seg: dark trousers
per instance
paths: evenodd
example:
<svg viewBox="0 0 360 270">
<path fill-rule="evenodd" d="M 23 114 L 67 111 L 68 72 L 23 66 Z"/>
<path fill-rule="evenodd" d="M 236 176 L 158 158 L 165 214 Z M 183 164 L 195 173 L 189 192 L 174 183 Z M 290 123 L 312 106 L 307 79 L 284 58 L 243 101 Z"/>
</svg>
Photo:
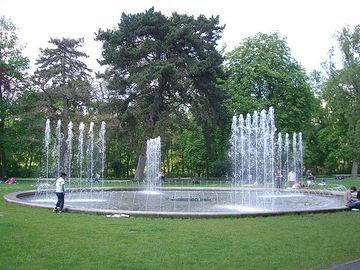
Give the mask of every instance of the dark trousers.
<svg viewBox="0 0 360 270">
<path fill-rule="evenodd" d="M 63 209 L 64 205 L 64 194 L 62 191 L 61 193 L 57 192 L 56 193 L 58 200 L 56 204 L 56 207 L 60 209 L 61 210 Z"/>
</svg>

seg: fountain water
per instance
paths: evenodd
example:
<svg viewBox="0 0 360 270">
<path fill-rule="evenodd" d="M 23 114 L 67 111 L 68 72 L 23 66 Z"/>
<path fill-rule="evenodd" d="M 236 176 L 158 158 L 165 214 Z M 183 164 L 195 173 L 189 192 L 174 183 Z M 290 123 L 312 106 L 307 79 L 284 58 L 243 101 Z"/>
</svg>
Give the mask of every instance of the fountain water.
<svg viewBox="0 0 360 270">
<path fill-rule="evenodd" d="M 83 143 L 84 145 L 84 125 L 82 121 L 79 125 L 79 129 L 78 144 L 78 153 L 77 157 L 78 167 L 79 183 L 79 187 L 81 190 L 82 186 L 81 186 L 83 175 L 83 164 L 84 148 Z"/>
<path fill-rule="evenodd" d="M 55 141 L 53 154 L 54 156 L 55 163 L 57 174 L 58 176 L 60 172 L 61 170 L 62 172 L 61 163 L 62 165 L 61 158 L 61 148 L 63 141 L 64 134 L 61 132 L 61 120 L 58 120 L 57 123 L 55 135 L 56 135 L 56 139 Z"/>
<path fill-rule="evenodd" d="M 46 161 L 46 165 L 45 170 L 46 174 L 45 177 L 48 178 L 49 178 L 48 174 L 49 170 L 49 152 L 50 134 L 51 130 L 50 129 L 50 121 L 48 118 L 46 121 L 45 131 L 44 144 L 44 154 Z"/>
<path fill-rule="evenodd" d="M 50 120 L 47 118 L 45 126 L 44 153 L 45 164 L 42 164 L 42 167 L 38 185 L 40 191 L 47 188 L 53 183 L 56 178 L 62 171 L 68 175 L 67 188 L 78 188 L 82 189 L 103 186 L 103 182 L 105 161 L 105 139 L 106 125 L 103 121 L 99 130 L 99 136 L 95 139 L 94 132 L 94 124 L 92 121 L 89 126 L 88 137 L 86 143 L 86 150 L 84 154 L 84 132 L 85 126 L 81 121 L 78 131 L 78 141 L 74 140 L 73 127 L 73 123 L 69 122 L 67 126 L 67 133 L 66 140 L 62 130 L 61 121 L 58 119 L 54 137 L 51 133 L 51 129 Z M 77 143 L 77 147 L 72 146 Z M 73 159 L 74 155 L 77 158 Z"/>
<path fill-rule="evenodd" d="M 66 147 L 64 159 L 64 172 L 66 173 L 69 180 L 69 186 L 71 186 L 71 173 L 72 155 L 72 145 L 73 133 L 72 131 L 73 125 L 71 121 L 68 124 L 67 131 L 68 129 L 68 134 L 65 143 L 66 143 Z"/>
<path fill-rule="evenodd" d="M 88 142 L 86 152 L 87 173 L 87 179 L 91 179 L 90 180 L 89 182 L 92 189 L 93 185 L 93 181 L 91 181 L 94 177 L 94 129 L 94 123 L 92 122 L 91 121 L 88 133 Z"/>
<path fill-rule="evenodd" d="M 106 140 L 105 136 L 106 132 L 106 125 L 104 121 L 101 124 L 101 126 L 99 132 L 98 153 L 99 155 L 97 160 L 100 164 L 99 163 L 100 176 L 99 176 L 102 180 L 102 189 L 103 187 L 104 182 L 103 181 L 104 177 L 105 163 L 105 154 L 106 146 L 105 142 Z"/>
<path fill-rule="evenodd" d="M 255 111 L 252 116 L 247 114 L 245 120 L 243 115 L 233 117 L 232 123 L 231 148 L 229 154 L 232 160 L 233 182 L 234 187 L 240 187 L 259 186 L 272 189 L 282 187 L 288 174 L 291 170 L 295 171 L 298 178 L 300 180 L 302 169 L 302 155 L 303 151 L 302 138 L 302 134 L 293 133 L 292 151 L 290 151 L 290 146 L 289 134 L 285 134 L 285 145 L 283 145 L 283 138 L 280 132 L 277 136 L 277 141 L 275 141 L 276 128 L 275 123 L 274 110 L 271 106 L 268 111 L 262 110 L 260 115 Z"/>
<path fill-rule="evenodd" d="M 146 160 L 145 173 L 146 190 L 149 191 L 154 192 L 158 192 L 160 191 L 161 179 L 160 175 L 161 161 L 161 140 L 160 136 L 156 137 L 157 138 L 147 140 Z"/>
<path fill-rule="evenodd" d="M 103 193 L 93 192 L 94 174 L 99 173 L 103 179 L 105 155 L 105 122 L 100 127 L 98 139 L 95 138 L 94 123 L 90 124 L 86 139 L 84 139 L 84 124 L 80 122 L 78 134 L 77 147 L 72 146 L 73 141 L 72 126 L 69 122 L 66 143 L 65 147 L 61 127 L 61 121 L 57 122 L 54 139 L 51 135 L 50 120 L 46 120 L 44 151 L 46 163 L 43 177 L 54 180 L 61 168 L 68 168 L 67 172 L 72 177 L 71 184 L 77 181 L 79 189 L 73 193 L 72 199 L 66 201 L 66 207 L 72 210 L 101 213 L 126 213 L 136 215 L 175 216 L 214 216 L 272 214 L 287 212 L 320 211 L 334 211 L 344 208 L 342 199 L 343 189 L 338 187 L 327 190 L 304 190 L 282 189 L 285 178 L 290 170 L 296 171 L 297 175 L 301 175 L 303 151 L 302 134 L 293 134 L 291 143 L 289 134 L 276 134 L 274 111 L 271 107 L 267 113 L 264 109 L 261 113 L 247 114 L 245 118 L 241 115 L 233 118 L 230 155 L 233 162 L 233 187 L 194 187 L 160 188 L 161 141 L 159 137 L 147 141 L 146 182 L 147 191 L 137 188 L 111 188 L 105 189 L 106 198 Z M 13 202 L 45 207 L 53 207 L 55 198 L 49 199 L 49 194 L 54 197 L 53 191 L 46 189 L 42 195 L 38 197 L 34 191 L 26 194 L 9 194 L 6 199 Z M 78 157 L 73 162 L 72 156 Z M 65 157 L 61 157 L 61 153 L 65 153 Z M 73 149 L 79 152 L 75 155 Z"/>
</svg>

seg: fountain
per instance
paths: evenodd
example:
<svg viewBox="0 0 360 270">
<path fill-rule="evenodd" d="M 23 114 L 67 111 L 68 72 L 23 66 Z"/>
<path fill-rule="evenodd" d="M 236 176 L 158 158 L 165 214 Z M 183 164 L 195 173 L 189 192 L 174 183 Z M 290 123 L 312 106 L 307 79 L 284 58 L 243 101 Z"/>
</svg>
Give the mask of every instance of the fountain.
<svg viewBox="0 0 360 270">
<path fill-rule="evenodd" d="M 344 187 L 337 187 L 333 190 L 313 190 L 293 189 L 286 186 L 286 176 L 290 170 L 294 170 L 301 177 L 303 150 L 302 133 L 294 133 L 291 142 L 289 134 L 276 133 L 274 111 L 271 107 L 268 111 L 255 112 L 251 115 L 233 117 L 232 126 L 230 156 L 233 162 L 233 174 L 231 186 L 225 183 L 220 187 L 161 187 L 159 177 L 161 158 L 161 141 L 160 137 L 147 141 L 147 154 L 145 185 L 139 188 L 104 188 L 103 184 L 105 157 L 105 123 L 103 122 L 99 131 L 98 139 L 95 138 L 94 124 L 90 123 L 86 139 L 84 123 L 79 123 L 77 147 L 73 147 L 73 137 L 72 124 L 68 124 L 66 142 L 61 131 L 61 121 L 57 122 L 54 139 L 51 135 L 50 120 L 46 120 L 44 150 L 44 161 L 43 179 L 53 181 L 60 171 L 65 169 L 71 177 L 71 197 L 65 200 L 65 206 L 71 211 L 140 215 L 194 217 L 223 216 L 258 215 L 272 215 L 290 212 L 307 212 L 336 211 L 344 208 L 342 199 Z M 54 193 L 47 187 L 42 192 L 36 191 L 9 194 L 5 197 L 8 201 L 35 206 L 52 208 L 55 202 Z M 96 173 L 100 175 L 102 180 L 101 189 L 95 180 Z M 77 156 L 72 152 L 77 148 Z M 98 189 L 105 192 L 97 192 Z"/>
<path fill-rule="evenodd" d="M 73 123 L 70 121 L 67 126 L 67 135 L 65 138 L 62 128 L 61 120 L 57 120 L 54 137 L 52 136 L 51 129 L 50 120 L 47 119 L 45 125 L 44 152 L 43 154 L 45 162 L 41 166 L 40 174 L 37 185 L 37 196 L 43 196 L 43 194 L 49 194 L 49 188 L 62 171 L 67 174 L 66 188 L 70 191 L 70 196 L 74 189 L 81 194 L 84 189 L 94 190 L 103 187 L 103 178 L 105 159 L 105 138 L 106 126 L 103 121 L 99 130 L 99 135 L 95 139 L 94 130 L 94 123 L 90 122 L 86 144 L 86 150 L 84 153 L 84 135 L 85 125 L 81 122 L 78 129 L 78 139 L 74 142 Z M 72 146 L 77 143 L 77 148 Z M 78 150 L 76 154 L 74 150 Z"/>
<path fill-rule="evenodd" d="M 276 188 L 284 187 L 285 181 L 291 169 L 295 172 L 299 180 L 302 174 L 302 134 L 293 134 L 292 152 L 289 146 L 289 134 L 285 133 L 285 145 L 283 148 L 283 138 L 281 133 L 278 133 L 276 142 L 276 129 L 274 115 L 274 110 L 271 106 L 268 112 L 262 109 L 260 116 L 256 110 L 252 115 L 247 114 L 245 120 L 242 114 L 238 117 L 234 116 L 232 122 L 232 132 L 230 140 L 231 147 L 229 155 L 232 161 L 233 183 L 233 187 L 258 186 L 268 188 L 272 191 Z"/>
<path fill-rule="evenodd" d="M 238 116 L 233 116 L 230 142 L 231 146 L 229 154 L 232 162 L 233 183 L 234 191 L 234 202 L 226 207 L 241 209 L 245 207 L 257 209 L 268 204 L 267 200 L 285 196 L 277 190 L 286 187 L 287 183 L 286 178 L 290 171 L 294 171 L 299 181 L 302 174 L 302 134 L 293 133 L 293 146 L 290 150 L 290 146 L 289 134 L 285 134 L 285 145 L 283 148 L 283 137 L 281 133 L 276 134 L 277 129 L 275 123 L 274 109 L 271 106 L 268 111 L 262 110 L 260 114 L 256 111 L 251 115 L 248 113 L 245 118 L 243 115 Z M 262 187 L 261 194 L 258 194 L 260 189 Z"/>
<path fill-rule="evenodd" d="M 146 160 L 145 171 L 145 175 L 146 191 L 149 191 L 151 193 L 156 193 L 160 192 L 161 178 L 160 174 L 161 174 L 160 170 L 161 164 L 161 139 L 159 135 L 157 138 L 147 140 Z"/>
</svg>

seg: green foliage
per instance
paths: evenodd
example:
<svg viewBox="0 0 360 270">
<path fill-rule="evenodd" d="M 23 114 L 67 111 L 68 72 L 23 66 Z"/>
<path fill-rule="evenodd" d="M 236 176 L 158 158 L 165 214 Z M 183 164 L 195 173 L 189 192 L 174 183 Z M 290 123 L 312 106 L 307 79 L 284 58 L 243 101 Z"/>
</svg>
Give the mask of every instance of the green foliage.
<svg viewBox="0 0 360 270">
<path fill-rule="evenodd" d="M 100 63 L 107 66 L 107 71 L 101 76 L 108 82 L 109 94 L 109 103 L 119 118 L 121 124 L 126 130 L 126 125 L 139 126 L 135 130 L 142 131 L 140 144 L 144 146 L 146 139 L 166 133 L 165 129 L 174 119 L 178 121 L 183 120 L 183 115 L 192 112 L 200 123 L 207 123 L 209 119 L 218 118 L 222 94 L 217 88 L 217 79 L 223 75 L 221 66 L 223 59 L 220 53 L 216 49 L 217 42 L 221 35 L 223 27 L 219 25 L 219 17 L 207 18 L 201 15 L 197 19 L 192 16 L 173 13 L 169 18 L 151 8 L 143 13 L 135 14 L 122 14 L 118 27 L 114 30 L 99 30 L 96 39 L 103 42 L 103 58 Z M 140 154 L 144 147 L 138 147 Z M 130 117 L 134 121 L 127 121 Z M 205 136 L 206 141 L 210 138 Z M 210 145 L 210 141 L 205 145 Z"/>
<path fill-rule="evenodd" d="M 26 75 L 26 71 L 28 67 L 29 60 L 22 55 L 22 48 L 19 44 L 16 32 L 17 30 L 14 24 L 3 16 L 1 16 L 0 19 L 0 175 L 1 177 L 7 174 L 7 167 L 13 162 L 11 159 L 12 151 L 14 147 L 15 132 L 12 128 L 16 118 L 15 114 L 17 102 L 25 92 L 27 86 Z"/>
<path fill-rule="evenodd" d="M 202 125 L 199 125 L 195 118 L 189 115 L 186 124 L 180 124 L 174 119 L 162 135 L 162 139 L 164 143 L 164 170 L 168 176 L 177 177 L 177 176 L 192 177 L 208 177 L 208 175 L 215 176 L 225 176 L 228 171 L 224 171 L 228 164 L 227 155 L 228 143 L 227 145 L 228 130 L 221 128 L 221 125 L 213 127 L 210 132 L 211 138 L 211 156 L 208 155 L 204 131 Z M 205 173 L 208 168 L 209 174 Z"/>
<path fill-rule="evenodd" d="M 43 92 L 42 98 L 38 105 L 42 110 L 43 115 L 54 120 L 62 119 L 68 122 L 70 118 L 73 119 L 79 114 L 83 114 L 89 110 L 89 102 L 91 98 L 90 71 L 87 67 L 80 59 L 88 56 L 79 50 L 83 44 L 83 39 L 70 39 L 64 38 L 62 39 L 50 39 L 49 43 L 54 46 L 51 48 L 40 49 L 40 55 L 38 60 L 36 61 L 37 69 L 34 73 L 33 80 L 37 88 Z"/>
<path fill-rule="evenodd" d="M 25 72 L 28 67 L 29 61 L 27 58 L 22 55 L 22 51 L 23 47 L 18 43 L 18 38 L 16 33 L 17 29 L 15 25 L 11 20 L 1 15 L 0 20 L 0 63 L 1 85 L 2 95 L 10 97 L 11 93 L 18 89 L 14 90 L 15 86 L 19 86 L 19 84 L 24 82 L 24 77 L 26 74 Z M 13 88 L 11 92 L 11 88 Z"/>
<path fill-rule="evenodd" d="M 278 33 L 266 34 L 259 33 L 253 37 L 247 38 L 236 48 L 227 55 L 227 63 L 225 67 L 230 76 L 225 83 L 225 90 L 230 97 L 226 103 L 228 110 L 233 114 L 247 113 L 252 111 L 265 109 L 271 106 L 275 108 L 276 114 L 277 126 L 279 130 L 288 132 L 295 131 L 303 131 L 308 128 L 311 121 L 315 104 L 315 100 L 313 95 L 305 72 L 297 62 L 293 59 L 285 38 L 281 37 Z"/>
<path fill-rule="evenodd" d="M 331 121 L 331 125 L 334 125 L 338 131 L 339 142 L 336 146 L 340 155 L 333 155 L 332 151 L 327 158 L 336 163 L 343 162 L 354 165 L 352 171 L 356 176 L 360 157 L 360 142 L 359 138 L 360 134 L 360 70 L 360 25 L 356 25 L 353 31 L 345 28 L 338 34 L 338 39 L 343 58 L 343 68 L 335 70 L 333 62 L 328 65 L 334 68 L 330 69 L 329 77 L 324 85 L 322 93 L 322 97 L 326 105 L 327 113 Z"/>
<path fill-rule="evenodd" d="M 213 93 L 215 81 L 221 72 L 222 57 L 216 50 L 216 43 L 222 31 L 222 27 L 218 25 L 218 18 L 212 17 L 208 19 L 203 16 L 196 18 L 190 16 L 174 13 L 169 19 L 159 12 L 155 12 L 153 8 L 143 13 L 127 15 L 123 13 L 117 30 L 98 31 L 97 39 L 103 42 L 103 59 L 100 63 L 110 66 L 103 76 L 109 81 L 109 89 L 114 89 L 112 99 L 117 106 L 116 110 L 122 112 L 137 106 L 140 115 L 135 115 L 140 119 L 143 114 L 143 120 L 146 130 L 147 137 L 157 135 L 153 134 L 156 123 L 170 114 L 183 113 L 186 107 L 193 107 L 192 101 L 199 96 L 209 97 Z"/>
</svg>

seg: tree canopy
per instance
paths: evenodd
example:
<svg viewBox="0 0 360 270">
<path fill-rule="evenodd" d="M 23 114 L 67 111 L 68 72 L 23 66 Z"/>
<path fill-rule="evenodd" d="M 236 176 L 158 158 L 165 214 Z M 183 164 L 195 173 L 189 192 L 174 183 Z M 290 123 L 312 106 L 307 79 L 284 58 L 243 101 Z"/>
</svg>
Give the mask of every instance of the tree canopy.
<svg viewBox="0 0 360 270">
<path fill-rule="evenodd" d="M 113 96 L 112 101 L 119 115 L 125 119 L 131 114 L 136 122 L 144 127 L 144 141 L 149 138 L 157 136 L 164 128 L 170 116 L 180 116 L 190 111 L 201 115 L 216 117 L 218 108 L 217 103 L 222 100 L 222 95 L 216 86 L 217 79 L 223 75 L 221 66 L 223 58 L 216 48 L 217 42 L 221 36 L 223 26 L 219 26 L 219 17 L 207 18 L 201 15 L 197 18 L 190 16 L 173 13 L 169 18 L 152 8 L 143 13 L 135 14 L 123 14 L 116 30 L 98 31 L 97 40 L 103 41 L 103 59 L 99 62 L 108 67 L 103 76 L 108 82 L 108 86 Z"/>
<path fill-rule="evenodd" d="M 331 125 L 334 129 L 338 129 L 339 140 L 337 152 L 343 153 L 333 160 L 344 163 L 346 160 L 350 160 L 352 164 L 352 174 L 355 176 L 358 172 L 358 166 L 360 158 L 360 69 L 360 25 L 356 25 L 353 30 L 345 27 L 342 31 L 337 34 L 337 37 L 342 55 L 342 61 L 343 67 L 339 69 L 330 69 L 329 77 L 324 84 L 322 95 L 324 102 L 326 102 L 327 113 L 331 119 Z M 334 67 L 334 63 L 329 63 L 330 66 Z"/>
<path fill-rule="evenodd" d="M 230 97 L 226 103 L 228 110 L 234 114 L 245 113 L 273 106 L 276 111 L 277 127 L 284 131 L 300 131 L 305 129 L 311 121 L 312 113 L 314 109 L 314 98 L 306 73 L 296 60 L 291 56 L 291 52 L 285 39 L 278 33 L 265 34 L 259 33 L 254 36 L 247 38 L 236 48 L 227 55 L 225 67 L 229 77 L 225 84 L 225 89 L 228 93 Z"/>
<path fill-rule="evenodd" d="M 54 47 L 40 49 L 40 57 L 36 62 L 37 69 L 35 70 L 33 78 L 35 86 L 44 93 L 44 97 L 42 101 L 43 114 L 50 118 L 54 117 L 68 121 L 70 116 L 75 117 L 77 113 L 86 111 L 87 105 L 91 99 L 90 71 L 81 59 L 89 56 L 79 50 L 83 44 L 83 39 L 70 39 L 65 38 L 61 39 L 50 39 L 49 43 Z"/>
<path fill-rule="evenodd" d="M 0 16 L 0 176 L 2 177 L 7 174 L 7 167 L 8 163 L 7 156 L 12 150 L 15 145 L 12 143 L 11 130 L 8 125 L 14 120 L 14 111 L 16 108 L 16 103 L 26 90 L 29 83 L 26 79 L 27 73 L 26 74 L 29 62 L 28 58 L 24 57 L 22 53 L 23 47 L 18 43 L 17 28 L 13 22 L 3 16 Z"/>
</svg>

